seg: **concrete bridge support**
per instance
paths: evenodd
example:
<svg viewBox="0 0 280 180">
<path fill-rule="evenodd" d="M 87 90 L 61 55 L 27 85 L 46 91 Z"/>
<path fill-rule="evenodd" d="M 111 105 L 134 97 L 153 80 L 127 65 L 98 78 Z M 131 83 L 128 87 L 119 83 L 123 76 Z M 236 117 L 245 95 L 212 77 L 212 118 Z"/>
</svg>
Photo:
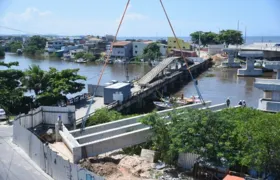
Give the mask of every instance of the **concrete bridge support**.
<svg viewBox="0 0 280 180">
<path fill-rule="evenodd" d="M 235 55 L 237 54 L 238 50 L 239 49 L 233 49 L 227 48 L 222 50 L 228 54 L 228 59 L 227 61 L 222 63 L 222 67 L 229 68 L 239 68 L 241 67 L 240 63 L 234 62 Z"/>
<path fill-rule="evenodd" d="M 238 69 L 238 71 L 237 75 L 240 76 L 262 76 L 263 74 L 263 73 L 262 69 L 255 69 L 254 66 L 254 61 L 256 61 L 252 58 L 247 58 L 246 67 L 247 68 Z"/>
<path fill-rule="evenodd" d="M 261 51 L 240 51 L 239 54 L 239 56 L 245 57 L 247 61 L 246 64 L 246 68 L 244 69 L 238 69 L 238 71 L 237 75 L 240 76 L 261 76 L 263 73 L 262 69 L 256 69 L 254 68 L 254 64 L 255 58 L 259 58 L 263 57 L 263 52 Z"/>
</svg>

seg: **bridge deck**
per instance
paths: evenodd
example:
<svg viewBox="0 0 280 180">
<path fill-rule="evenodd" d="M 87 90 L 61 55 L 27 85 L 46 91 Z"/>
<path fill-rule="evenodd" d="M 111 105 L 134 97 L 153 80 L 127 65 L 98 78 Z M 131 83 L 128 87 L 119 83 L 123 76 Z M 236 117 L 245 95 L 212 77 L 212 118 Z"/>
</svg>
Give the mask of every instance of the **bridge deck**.
<svg viewBox="0 0 280 180">
<path fill-rule="evenodd" d="M 168 58 L 167 58 L 162 61 L 150 71 L 141 78 L 138 82 L 139 85 L 145 85 L 150 82 L 162 71 L 170 64 L 175 60 L 180 58 L 178 57 L 170 57 Z"/>
</svg>

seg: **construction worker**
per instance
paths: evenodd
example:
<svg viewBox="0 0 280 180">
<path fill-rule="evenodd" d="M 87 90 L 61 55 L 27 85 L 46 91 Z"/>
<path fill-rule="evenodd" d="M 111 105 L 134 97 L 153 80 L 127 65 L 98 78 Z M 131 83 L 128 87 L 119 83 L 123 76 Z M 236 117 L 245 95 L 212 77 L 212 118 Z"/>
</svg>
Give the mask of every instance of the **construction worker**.
<svg viewBox="0 0 280 180">
<path fill-rule="evenodd" d="M 184 100 L 184 94 L 181 94 L 181 100 Z"/>
<path fill-rule="evenodd" d="M 242 100 L 240 100 L 238 104 L 239 106 L 243 106 Z"/>
<path fill-rule="evenodd" d="M 246 103 L 244 99 L 242 104 L 244 108 L 245 106 L 246 108 Z"/>
<path fill-rule="evenodd" d="M 231 99 L 227 98 L 226 103 L 227 107 L 231 106 L 230 105 L 230 100 Z"/>
</svg>

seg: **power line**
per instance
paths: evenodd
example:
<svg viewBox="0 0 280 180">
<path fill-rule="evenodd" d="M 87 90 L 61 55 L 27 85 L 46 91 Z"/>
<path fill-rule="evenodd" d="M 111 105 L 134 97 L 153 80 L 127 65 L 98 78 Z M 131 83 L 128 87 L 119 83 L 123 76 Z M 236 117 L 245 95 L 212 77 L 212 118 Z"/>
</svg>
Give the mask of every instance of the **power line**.
<svg viewBox="0 0 280 180">
<path fill-rule="evenodd" d="M 8 29 L 11 30 L 20 32 L 30 34 L 36 34 L 41 35 L 38 33 L 32 33 L 27 31 L 19 30 L 21 29 L 11 28 L 13 27 L 1 26 L 0 24 L 0 28 Z"/>
</svg>

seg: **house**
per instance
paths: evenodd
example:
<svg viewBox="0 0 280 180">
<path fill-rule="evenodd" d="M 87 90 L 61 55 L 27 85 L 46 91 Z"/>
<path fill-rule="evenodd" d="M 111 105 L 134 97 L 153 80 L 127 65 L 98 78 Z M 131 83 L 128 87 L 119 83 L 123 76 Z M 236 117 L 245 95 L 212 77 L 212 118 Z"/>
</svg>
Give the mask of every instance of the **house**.
<svg viewBox="0 0 280 180">
<path fill-rule="evenodd" d="M 45 51 L 50 52 L 51 52 L 51 53 L 61 49 L 62 46 L 65 46 L 65 42 L 62 40 L 51 40 L 46 42 Z"/>
<path fill-rule="evenodd" d="M 106 51 L 107 42 L 103 40 L 99 41 L 96 42 L 98 43 L 88 44 L 84 46 L 85 51 L 87 51 L 87 52 L 99 57 L 101 54 L 102 53 Z"/>
<path fill-rule="evenodd" d="M 73 59 L 75 59 L 75 55 L 80 52 L 84 52 L 84 50 L 82 49 L 76 49 L 74 50 L 70 50 L 70 54 L 69 52 L 70 56 L 70 58 Z"/>
<path fill-rule="evenodd" d="M 151 43 L 153 42 L 151 41 L 134 41 L 133 43 L 132 41 L 133 51 L 133 57 L 140 56 L 142 55 L 145 48 Z"/>
<path fill-rule="evenodd" d="M 112 52 L 111 56 L 114 58 L 118 58 L 123 60 L 127 60 L 131 58 L 133 54 L 132 52 L 133 48 L 132 46 L 132 42 L 128 41 L 119 41 L 117 42 L 116 42 L 112 44 L 113 46 Z"/>
<path fill-rule="evenodd" d="M 191 47 L 190 43 L 186 42 L 183 41 L 185 40 L 177 38 L 178 40 L 178 42 L 180 46 L 180 48 L 178 45 L 176 40 L 177 39 L 173 37 L 168 37 L 168 45 L 167 43 L 168 47 L 168 53 L 171 53 L 172 49 L 180 49 L 181 46 L 181 48 L 184 50 L 190 50 L 191 48 Z"/>
<path fill-rule="evenodd" d="M 160 52 L 162 56 L 166 57 L 167 53 L 168 48 L 167 50 L 168 46 L 165 44 L 158 44 L 160 47 Z"/>
</svg>

